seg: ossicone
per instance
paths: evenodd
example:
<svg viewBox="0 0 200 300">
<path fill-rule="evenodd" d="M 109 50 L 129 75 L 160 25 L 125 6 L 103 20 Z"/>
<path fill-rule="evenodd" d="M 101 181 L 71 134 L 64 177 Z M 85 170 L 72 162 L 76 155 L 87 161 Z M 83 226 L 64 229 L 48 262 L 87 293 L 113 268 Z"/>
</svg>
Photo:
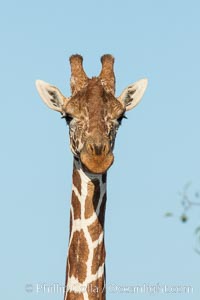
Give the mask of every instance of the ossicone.
<svg viewBox="0 0 200 300">
<path fill-rule="evenodd" d="M 86 86 L 88 82 L 88 78 L 83 68 L 83 58 L 81 55 L 77 54 L 73 55 L 72 55 L 69 60 L 70 60 L 71 70 L 71 80 L 70 85 L 71 83 L 71 89 L 72 95 L 76 94 L 79 91 Z"/>
<path fill-rule="evenodd" d="M 114 58 L 113 56 L 109 54 L 106 54 L 101 57 L 102 69 L 99 76 L 101 80 L 103 85 L 107 92 L 112 93 L 114 96 L 115 92 L 115 83 L 114 66 Z"/>
</svg>

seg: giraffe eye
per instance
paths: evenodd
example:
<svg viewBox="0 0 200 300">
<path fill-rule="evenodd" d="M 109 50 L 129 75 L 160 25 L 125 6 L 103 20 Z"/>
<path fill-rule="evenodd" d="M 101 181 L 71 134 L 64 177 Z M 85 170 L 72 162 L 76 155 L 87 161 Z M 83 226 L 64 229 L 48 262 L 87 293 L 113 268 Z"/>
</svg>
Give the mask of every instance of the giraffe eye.
<svg viewBox="0 0 200 300">
<path fill-rule="evenodd" d="M 125 117 L 126 120 L 127 118 L 124 114 L 120 116 L 117 120 L 117 121 L 119 124 L 120 126 L 122 122 L 122 121 Z"/>
<path fill-rule="evenodd" d="M 70 122 L 74 119 L 73 118 L 71 115 L 67 114 L 62 117 L 63 118 L 64 118 L 69 126 Z"/>
</svg>

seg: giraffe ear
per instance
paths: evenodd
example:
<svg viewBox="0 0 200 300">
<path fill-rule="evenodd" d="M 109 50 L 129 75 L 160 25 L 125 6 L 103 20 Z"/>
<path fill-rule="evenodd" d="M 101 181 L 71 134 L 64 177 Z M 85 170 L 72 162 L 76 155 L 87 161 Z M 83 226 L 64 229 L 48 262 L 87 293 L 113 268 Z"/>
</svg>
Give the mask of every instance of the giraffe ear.
<svg viewBox="0 0 200 300">
<path fill-rule="evenodd" d="M 142 79 L 138 81 L 127 87 L 118 98 L 118 99 L 126 109 L 126 111 L 130 110 L 136 106 L 140 101 L 147 87 L 148 81 L 147 79 Z"/>
<path fill-rule="evenodd" d="M 66 102 L 68 99 L 62 95 L 62 94 L 59 90 L 59 89 L 41 80 L 36 80 L 36 87 L 40 96 L 44 102 L 48 107 L 61 113 L 64 113 L 63 108 L 66 103 Z"/>
</svg>

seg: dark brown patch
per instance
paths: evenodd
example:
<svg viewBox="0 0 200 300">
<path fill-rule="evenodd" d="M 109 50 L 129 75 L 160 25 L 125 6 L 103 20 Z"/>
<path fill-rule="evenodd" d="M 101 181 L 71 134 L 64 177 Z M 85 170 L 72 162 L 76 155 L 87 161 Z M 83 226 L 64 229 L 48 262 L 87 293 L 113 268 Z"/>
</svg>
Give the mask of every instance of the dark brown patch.
<svg viewBox="0 0 200 300">
<path fill-rule="evenodd" d="M 97 208 L 100 197 L 100 185 L 99 180 L 96 179 L 91 182 L 94 184 L 94 196 L 92 202 L 93 200 L 94 209 L 96 212 L 96 208 Z"/>
<path fill-rule="evenodd" d="M 80 148 L 79 147 L 79 140 L 77 139 L 75 143 L 76 149 Z"/>
<path fill-rule="evenodd" d="M 73 172 L 73 183 L 74 185 L 77 189 L 80 195 L 81 193 L 81 180 L 78 170 L 74 169 Z"/>
<path fill-rule="evenodd" d="M 87 293 L 88 291 L 88 299 L 91 300 L 105 300 L 105 283 L 104 276 L 103 276 L 98 279 L 90 283 L 88 286 Z"/>
<path fill-rule="evenodd" d="M 100 221 L 99 223 L 98 217 L 89 227 L 88 225 L 88 230 L 91 237 L 92 241 L 94 241 L 98 239 L 103 230 Z"/>
<path fill-rule="evenodd" d="M 92 274 L 96 274 L 100 266 L 102 266 L 102 265 L 105 261 L 105 248 L 104 241 L 103 241 L 94 249 L 93 256 L 92 265 L 91 270 L 92 268 Z"/>
<path fill-rule="evenodd" d="M 100 196 L 100 185 L 98 180 L 97 179 L 88 183 L 87 191 L 88 191 L 85 204 L 85 218 L 87 218 L 91 217 L 96 210 L 96 208 L 97 208 Z"/>
<path fill-rule="evenodd" d="M 84 298 L 83 293 L 68 292 L 67 295 L 67 300 L 84 300 Z"/>
<path fill-rule="evenodd" d="M 107 173 L 104 173 L 102 176 L 102 182 L 105 183 L 106 183 L 107 175 Z"/>
<path fill-rule="evenodd" d="M 100 223 L 102 227 L 103 228 L 104 228 L 105 214 L 106 204 L 106 200 L 107 196 L 106 195 L 106 191 L 103 197 L 101 205 L 99 214 L 98 218 Z"/>
<path fill-rule="evenodd" d="M 79 200 L 74 191 L 72 191 L 72 204 L 74 215 L 74 219 L 80 219 L 81 217 L 81 205 Z"/>
<path fill-rule="evenodd" d="M 70 245 L 68 258 L 69 266 L 69 274 L 70 278 L 72 275 L 76 278 L 77 278 L 80 283 L 83 283 L 86 278 L 87 272 L 87 267 L 86 263 L 88 259 L 89 251 L 86 238 L 85 238 L 83 230 L 79 230 L 81 231 L 75 231 Z"/>
</svg>

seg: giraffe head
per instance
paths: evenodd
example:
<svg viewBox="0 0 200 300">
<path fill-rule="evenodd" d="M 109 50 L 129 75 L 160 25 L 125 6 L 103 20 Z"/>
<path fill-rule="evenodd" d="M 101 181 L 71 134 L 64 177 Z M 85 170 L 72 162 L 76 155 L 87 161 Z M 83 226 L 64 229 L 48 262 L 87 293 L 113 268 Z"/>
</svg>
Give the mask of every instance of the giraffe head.
<svg viewBox="0 0 200 300">
<path fill-rule="evenodd" d="M 69 127 L 70 143 L 71 149 L 75 157 L 79 159 L 83 167 L 93 173 L 105 173 L 112 164 L 114 159 L 113 152 L 114 144 L 117 131 L 126 112 L 136 106 L 141 99 L 147 86 L 147 79 L 140 80 L 126 88 L 119 97 L 115 97 L 115 78 L 113 69 L 114 59 L 111 55 L 105 55 L 101 57 L 102 69 L 98 77 L 88 78 L 82 66 L 83 58 L 79 55 L 74 55 L 70 57 L 71 71 L 71 96 L 67 97 L 63 96 L 59 89 L 41 80 L 36 80 L 36 87 L 42 99 L 48 107 L 61 113 L 66 120 Z"/>
</svg>

